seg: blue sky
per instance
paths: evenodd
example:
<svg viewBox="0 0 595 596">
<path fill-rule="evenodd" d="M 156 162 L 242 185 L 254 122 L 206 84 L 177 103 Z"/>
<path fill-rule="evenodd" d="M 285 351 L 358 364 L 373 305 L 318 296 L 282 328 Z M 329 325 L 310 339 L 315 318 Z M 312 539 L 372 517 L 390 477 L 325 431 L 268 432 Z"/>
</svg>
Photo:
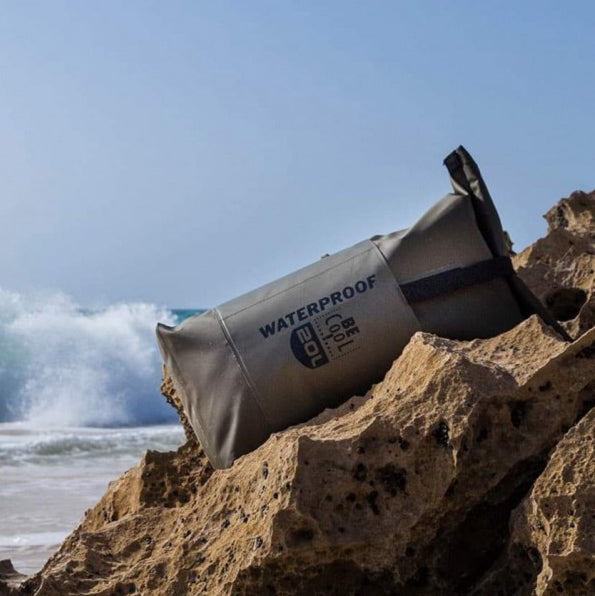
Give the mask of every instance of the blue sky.
<svg viewBox="0 0 595 596">
<path fill-rule="evenodd" d="M 478 161 L 506 227 L 519 250 L 546 232 L 541 215 L 558 199 L 576 189 L 595 188 L 595 4 L 587 2 L 532 2 L 228 1 L 12 1 L 0 2 L 0 287 L 13 291 L 62 290 L 89 307 L 116 301 L 142 300 L 183 307 L 212 306 L 369 236 L 406 227 L 451 189 L 441 160 L 453 148 L 463 143 Z"/>
</svg>

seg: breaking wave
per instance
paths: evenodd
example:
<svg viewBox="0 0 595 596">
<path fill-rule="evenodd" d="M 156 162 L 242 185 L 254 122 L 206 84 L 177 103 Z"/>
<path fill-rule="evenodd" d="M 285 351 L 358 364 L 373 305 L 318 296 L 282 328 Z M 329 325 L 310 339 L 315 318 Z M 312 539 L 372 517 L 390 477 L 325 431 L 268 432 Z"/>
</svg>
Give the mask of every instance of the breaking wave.
<svg viewBox="0 0 595 596">
<path fill-rule="evenodd" d="M 63 463 L 66 457 L 73 469 L 77 460 L 83 461 L 107 458 L 113 461 L 119 458 L 132 457 L 134 461 L 147 449 L 166 451 L 176 448 L 183 442 L 184 434 L 180 425 L 167 425 L 125 428 L 96 428 L 50 429 L 40 430 L 36 428 L 32 429 L 25 421 L 0 424 L 0 466 L 16 466 L 28 463 L 36 464 Z"/>
<path fill-rule="evenodd" d="M 81 310 L 68 296 L 60 294 L 28 296 L 0 289 L 0 422 L 22 420 L 41 427 L 89 426 L 104 427 L 156 424 L 176 421 L 176 415 L 160 394 L 161 362 L 155 337 L 155 326 L 158 320 L 171 325 L 178 322 L 175 311 L 144 303 L 125 303 L 94 311 Z"/>
</svg>

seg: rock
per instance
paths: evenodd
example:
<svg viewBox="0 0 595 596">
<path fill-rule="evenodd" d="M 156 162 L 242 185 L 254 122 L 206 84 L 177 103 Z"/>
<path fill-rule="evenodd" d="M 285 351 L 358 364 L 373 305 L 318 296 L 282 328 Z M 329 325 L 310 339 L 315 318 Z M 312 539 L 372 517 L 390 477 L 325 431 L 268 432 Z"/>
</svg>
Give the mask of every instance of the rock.
<svg viewBox="0 0 595 596">
<path fill-rule="evenodd" d="M 163 381 L 160 389 L 166 400 L 176 411 L 179 417 L 188 443 L 192 443 L 200 449 L 201 448 L 196 437 L 189 420 L 185 414 L 181 400 L 178 396 L 172 380 L 166 367 L 164 365 L 163 370 Z"/>
<path fill-rule="evenodd" d="M 534 317 L 499 338 L 465 343 L 418 333 L 384 379 L 365 396 L 356 398 L 304 425 L 276 434 L 263 447 L 239 460 L 230 470 L 210 471 L 194 448 L 184 447 L 174 454 L 147 453 L 140 465 L 111 486 L 103 498 L 38 575 L 27 582 L 36 595 L 96 593 L 189 594 L 323 594 L 462 593 L 472 588 L 508 544 L 508 515 L 543 470 L 551 447 L 578 420 L 595 384 L 594 329 L 572 345 L 564 344 Z"/>
<path fill-rule="evenodd" d="M 15 593 L 19 585 L 26 577 L 15 570 L 10 560 L 0 560 L 0 596 L 10 596 Z"/>
<path fill-rule="evenodd" d="M 542 596 L 562 594 L 577 596 L 595 595 L 595 410 L 592 409 L 576 426 L 571 429 L 557 445 L 544 471 L 535 482 L 529 494 L 512 515 L 512 531 L 505 559 L 493 574 L 489 574 L 478 593 L 522 593 Z"/>
<path fill-rule="evenodd" d="M 523 251 L 513 259 L 517 272 L 534 292 L 550 309 L 559 321 L 567 321 L 566 327 L 571 335 L 578 336 L 595 324 L 595 191 L 588 194 L 576 190 L 569 198 L 560 200 L 545 216 L 548 223 L 548 235 Z"/>
<path fill-rule="evenodd" d="M 535 548 L 544 562 L 536 581 L 536 595 L 560 593 L 582 595 L 595 594 L 595 409 L 591 411 L 579 424 L 572 428 L 558 445 L 543 474 L 538 478 L 531 492 L 515 515 L 511 543 L 526 549 Z"/>
<path fill-rule="evenodd" d="M 175 453 L 147 452 L 139 464 L 113 484 L 39 574 L 21 583 L 18 593 L 42 596 L 92 594 L 209 595 L 361 595 L 516 594 L 583 593 L 593 581 L 593 416 L 590 412 L 595 394 L 595 329 L 582 314 L 593 293 L 593 220 L 595 196 L 576 193 L 548 213 L 549 235 L 514 258 L 523 278 L 546 298 L 552 291 L 571 288 L 583 290 L 588 298 L 566 325 L 583 335 L 568 345 L 535 316 L 496 338 L 462 343 L 418 332 L 379 384 L 336 409 L 325 411 L 311 421 L 274 435 L 256 451 L 240 458 L 229 470 L 212 470 L 189 427 L 166 374 L 163 388 L 180 414 L 190 440 Z"/>
</svg>

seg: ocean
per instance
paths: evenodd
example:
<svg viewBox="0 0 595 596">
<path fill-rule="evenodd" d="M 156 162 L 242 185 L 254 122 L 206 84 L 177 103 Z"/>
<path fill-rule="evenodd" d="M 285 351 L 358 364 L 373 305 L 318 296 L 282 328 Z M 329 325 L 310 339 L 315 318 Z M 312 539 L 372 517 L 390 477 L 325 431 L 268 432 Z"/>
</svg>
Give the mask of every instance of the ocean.
<svg viewBox="0 0 595 596">
<path fill-rule="evenodd" d="M 155 337 L 156 322 L 174 325 L 201 309 L 169 309 L 146 303 L 124 303 L 93 310 L 80 308 L 64 294 L 25 295 L 0 289 L 0 559 L 10 558 L 17 570 L 27 574 L 37 571 L 61 542 L 76 526 L 86 510 L 95 504 L 107 488 L 108 483 L 136 464 L 146 449 L 173 450 L 183 443 L 184 436 L 175 412 L 160 394 L 161 362 Z"/>
</svg>

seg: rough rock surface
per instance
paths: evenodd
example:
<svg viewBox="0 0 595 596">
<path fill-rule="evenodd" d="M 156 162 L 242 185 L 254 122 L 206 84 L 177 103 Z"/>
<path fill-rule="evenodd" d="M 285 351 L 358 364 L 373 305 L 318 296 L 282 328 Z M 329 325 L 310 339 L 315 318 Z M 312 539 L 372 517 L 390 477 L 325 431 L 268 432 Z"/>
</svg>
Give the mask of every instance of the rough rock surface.
<svg viewBox="0 0 595 596">
<path fill-rule="evenodd" d="M 561 592 L 569 594 L 595 594 L 595 448 L 595 410 L 591 410 L 584 419 L 571 430 L 558 445 L 545 470 L 535 484 L 529 496 L 515 515 L 511 543 L 514 547 L 535 548 L 544 561 L 536 582 L 537 594 L 553 594 Z"/>
<path fill-rule="evenodd" d="M 495 573 L 488 574 L 479 592 L 520 593 L 546 595 L 560 594 L 585 595 L 595 595 L 595 409 L 591 409 L 589 413 L 558 443 L 544 471 L 536 481 L 528 495 L 512 515 L 512 530 L 507 551 Z M 530 580 L 516 585 L 514 579 L 522 578 L 525 573 Z M 518 590 L 520 584 L 524 589 Z"/>
<path fill-rule="evenodd" d="M 567 321 L 566 326 L 571 335 L 577 336 L 595 325 L 595 191 L 588 193 L 576 191 L 567 198 L 559 201 L 545 216 L 548 223 L 548 234 L 515 257 L 514 261 L 516 270 L 533 291 L 550 309 L 559 321 Z"/>
<path fill-rule="evenodd" d="M 147 452 L 138 466 L 110 485 L 107 492 L 39 573 L 14 588 L 4 584 L 5 593 L 50 596 L 82 594 L 208 595 L 397 594 L 593 594 L 595 551 L 593 532 L 593 444 L 595 384 L 595 331 L 592 320 L 595 194 L 575 193 L 548 212 L 549 235 L 516 257 L 516 265 L 528 284 L 556 307 L 572 332 L 584 332 L 572 345 L 563 342 L 535 316 L 496 338 L 461 343 L 418 332 L 379 385 L 304 424 L 274 435 L 258 450 L 239 459 L 231 469 L 213 471 L 193 436 L 176 453 Z M 180 408 L 173 387 L 166 377 L 164 388 L 172 404 Z M 554 293 L 568 289 L 584 291 L 580 299 Z"/>
</svg>

